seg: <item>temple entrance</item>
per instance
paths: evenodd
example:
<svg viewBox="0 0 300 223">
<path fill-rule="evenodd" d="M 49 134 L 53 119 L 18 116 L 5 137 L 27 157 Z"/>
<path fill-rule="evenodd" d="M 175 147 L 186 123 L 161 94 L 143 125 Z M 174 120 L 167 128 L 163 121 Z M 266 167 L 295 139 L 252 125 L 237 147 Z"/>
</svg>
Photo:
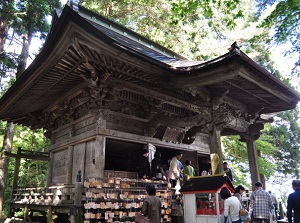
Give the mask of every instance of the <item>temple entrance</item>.
<svg viewBox="0 0 300 223">
<path fill-rule="evenodd" d="M 145 144 L 133 142 L 117 140 L 113 139 L 106 139 L 105 162 L 105 170 L 122 171 L 133 172 L 137 172 L 138 164 L 142 149 L 144 148 Z M 186 151 L 182 150 L 183 155 L 181 161 L 183 165 L 187 159 L 192 161 L 192 165 L 195 170 L 195 175 L 199 175 L 199 159 L 202 163 L 202 159 L 198 157 L 204 157 L 204 155 L 198 155 L 196 151 Z M 164 147 L 160 146 L 156 146 L 155 149 L 161 152 L 161 157 L 163 166 L 167 168 L 169 167 L 169 163 L 175 154 L 178 149 Z M 150 157 L 150 161 L 152 160 Z"/>
</svg>

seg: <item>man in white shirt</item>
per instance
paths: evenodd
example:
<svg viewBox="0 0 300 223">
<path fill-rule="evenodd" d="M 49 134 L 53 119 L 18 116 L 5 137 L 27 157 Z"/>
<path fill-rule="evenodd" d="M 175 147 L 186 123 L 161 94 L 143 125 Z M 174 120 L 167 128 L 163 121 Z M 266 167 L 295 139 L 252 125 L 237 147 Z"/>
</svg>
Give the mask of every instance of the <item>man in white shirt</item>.
<svg viewBox="0 0 300 223">
<path fill-rule="evenodd" d="M 170 163 L 169 172 L 169 177 L 172 189 L 173 188 L 175 188 L 178 179 L 179 180 L 180 178 L 180 167 L 178 161 L 179 160 L 180 160 L 182 156 L 182 152 L 181 151 L 177 151 L 172 159 Z"/>
</svg>

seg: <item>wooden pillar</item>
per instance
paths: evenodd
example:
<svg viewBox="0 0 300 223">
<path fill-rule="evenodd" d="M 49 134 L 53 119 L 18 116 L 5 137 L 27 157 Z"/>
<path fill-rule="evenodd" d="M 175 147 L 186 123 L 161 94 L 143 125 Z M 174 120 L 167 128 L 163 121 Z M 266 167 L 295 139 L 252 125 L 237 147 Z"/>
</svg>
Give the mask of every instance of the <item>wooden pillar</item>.
<svg viewBox="0 0 300 223">
<path fill-rule="evenodd" d="M 83 182 L 75 182 L 75 193 L 74 200 L 75 210 L 73 214 L 72 216 L 71 214 L 71 223 L 82 223 L 83 221 L 82 217 L 83 215 L 83 208 L 81 206 L 82 198 L 83 186 Z"/>
<path fill-rule="evenodd" d="M 266 189 L 266 180 L 264 175 L 260 173 L 260 181 L 263 185 L 263 188 Z M 257 156 L 260 157 L 261 157 L 261 151 L 257 149 Z"/>
<path fill-rule="evenodd" d="M 83 187 L 83 183 L 81 182 L 75 182 L 75 187 L 74 202 L 75 206 L 81 206 L 82 198 Z"/>
<path fill-rule="evenodd" d="M 220 132 L 222 132 L 215 126 L 217 125 L 213 124 L 211 125 L 211 129 L 209 132 L 209 139 L 210 155 L 212 171 L 212 174 L 219 174 L 224 172 L 223 167 L 223 161 L 221 145 L 221 136 Z"/>
<path fill-rule="evenodd" d="M 50 157 L 50 161 L 47 163 L 49 164 L 48 167 L 48 172 L 47 176 L 48 174 L 47 178 L 46 187 L 49 187 L 50 186 L 52 182 L 53 166 L 53 156 L 52 152 L 50 152 L 49 157 Z"/>
<path fill-rule="evenodd" d="M 97 135 L 96 138 L 94 147 L 95 153 L 95 177 L 100 177 L 100 178 L 104 177 L 105 159 L 106 140 L 105 136 L 102 135 Z M 100 129 L 101 130 L 105 130 L 106 128 L 106 118 L 109 113 L 110 115 L 110 111 L 108 110 L 100 110 L 96 117 L 97 118 L 96 131 L 99 134 Z"/>
<path fill-rule="evenodd" d="M 49 206 L 47 210 L 47 223 L 53 223 L 52 216 L 52 211 L 53 207 L 51 206 Z"/>
<path fill-rule="evenodd" d="M 77 211 L 75 216 L 74 217 L 74 223 L 80 223 L 84 222 L 83 215 L 84 215 L 84 211 L 82 207 L 78 208 L 77 207 Z M 73 223 L 72 221 L 71 223 Z"/>
<path fill-rule="evenodd" d="M 28 218 L 28 207 L 29 206 L 25 205 L 24 210 L 24 216 L 23 214 L 24 218 L 24 221 L 27 222 Z"/>
<path fill-rule="evenodd" d="M 261 181 L 260 173 L 259 171 L 258 156 L 256 146 L 256 140 L 259 138 L 260 134 L 260 130 L 263 129 L 263 124 L 253 124 L 255 125 L 251 125 L 248 129 L 248 132 L 242 135 L 241 136 L 241 141 L 246 142 L 247 144 L 248 158 L 250 171 L 251 177 L 252 186 L 252 190 L 255 190 L 255 185 L 254 187 L 255 182 L 260 181 Z"/>
<path fill-rule="evenodd" d="M 251 138 L 248 138 L 246 141 L 247 145 L 248 157 L 250 170 L 252 185 L 252 190 L 255 190 L 254 184 L 258 181 L 261 181 L 260 176 L 259 170 L 258 159 L 257 153 L 255 140 Z"/>
<path fill-rule="evenodd" d="M 69 184 L 72 184 L 72 181 L 73 177 L 72 179 L 73 167 L 73 160 L 74 150 L 74 146 L 69 146 L 68 149 L 68 159 L 67 174 L 66 173 L 67 177 L 67 182 L 65 183 Z"/>
<path fill-rule="evenodd" d="M 94 147 L 95 151 L 95 177 L 104 177 L 105 159 L 105 150 L 106 140 L 105 136 L 101 135 L 97 135 L 96 138 Z"/>
<path fill-rule="evenodd" d="M 14 176 L 13 181 L 11 195 L 11 199 L 12 201 L 14 199 L 13 194 L 14 196 L 14 191 L 17 189 L 19 176 L 20 164 L 21 157 L 20 159 L 20 157 L 16 157 L 15 160 Z M 10 218 L 13 217 L 14 217 L 14 213 L 11 203 L 9 205 L 9 212 L 8 214 Z M 21 147 L 19 147 L 17 153 L 19 156 L 21 153 Z"/>
</svg>

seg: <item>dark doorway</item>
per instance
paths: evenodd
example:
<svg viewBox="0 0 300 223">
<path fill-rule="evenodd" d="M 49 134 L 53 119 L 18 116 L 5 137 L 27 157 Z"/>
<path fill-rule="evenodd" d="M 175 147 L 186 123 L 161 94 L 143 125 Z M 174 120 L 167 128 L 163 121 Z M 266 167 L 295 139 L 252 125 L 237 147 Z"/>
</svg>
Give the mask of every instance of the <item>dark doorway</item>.
<svg viewBox="0 0 300 223">
<path fill-rule="evenodd" d="M 135 143 L 133 142 L 129 142 L 112 139 L 107 139 L 106 141 L 105 162 L 105 170 L 124 171 L 133 172 L 137 172 L 138 160 L 141 155 L 144 144 Z"/>
<path fill-rule="evenodd" d="M 210 156 L 208 155 L 202 155 L 198 156 L 199 171 L 199 175 L 201 175 L 202 171 L 204 171 L 209 172 L 211 168 L 210 160 Z"/>
</svg>

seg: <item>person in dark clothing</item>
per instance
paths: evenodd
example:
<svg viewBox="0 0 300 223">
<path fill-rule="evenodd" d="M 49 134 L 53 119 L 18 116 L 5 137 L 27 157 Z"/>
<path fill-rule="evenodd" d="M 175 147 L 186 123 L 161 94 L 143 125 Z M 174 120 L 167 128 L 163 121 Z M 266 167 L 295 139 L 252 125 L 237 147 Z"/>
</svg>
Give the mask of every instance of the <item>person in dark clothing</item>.
<svg viewBox="0 0 300 223">
<path fill-rule="evenodd" d="M 164 171 L 162 167 L 161 153 L 158 151 L 156 151 L 154 155 L 154 159 L 151 162 L 151 169 L 152 179 L 157 179 L 161 180 L 165 178 L 164 175 Z"/>
<path fill-rule="evenodd" d="M 233 181 L 233 175 L 232 170 L 228 167 L 228 163 L 226 162 L 223 163 L 224 171 L 230 180 Z"/>
<path fill-rule="evenodd" d="M 150 223 L 160 223 L 161 221 L 161 202 L 160 198 L 156 196 L 156 189 L 154 185 L 152 184 L 148 184 L 146 185 L 146 189 L 148 196 L 143 200 L 143 204 L 141 209 L 141 213 L 146 216 L 150 219 Z"/>
<path fill-rule="evenodd" d="M 291 223 L 300 223 L 300 180 L 293 180 L 292 182 L 292 186 L 294 190 L 295 191 L 288 196 L 287 205 L 287 212 L 288 222 Z M 292 214 L 294 211 L 294 217 Z"/>
<path fill-rule="evenodd" d="M 148 160 L 149 152 L 147 149 L 143 149 L 143 153 L 142 156 L 139 161 L 138 171 L 138 175 L 139 179 L 146 179 L 151 177 L 150 166 L 150 164 Z"/>
</svg>

